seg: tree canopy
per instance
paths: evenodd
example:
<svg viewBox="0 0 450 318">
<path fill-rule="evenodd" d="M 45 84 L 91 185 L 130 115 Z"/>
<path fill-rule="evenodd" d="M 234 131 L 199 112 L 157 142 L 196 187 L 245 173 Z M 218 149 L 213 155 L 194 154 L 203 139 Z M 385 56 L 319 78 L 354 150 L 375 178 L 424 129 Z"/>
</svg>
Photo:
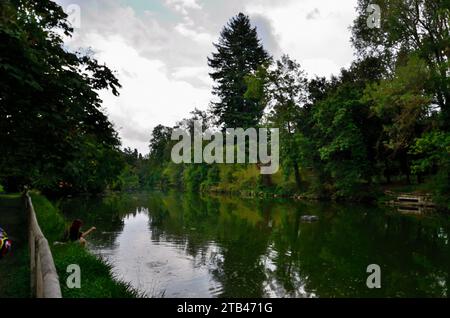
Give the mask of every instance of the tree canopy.
<svg viewBox="0 0 450 318">
<path fill-rule="evenodd" d="M 111 70 L 107 66 L 99 64 L 92 56 L 76 52 L 69 52 L 63 45 L 63 36 L 71 36 L 73 31 L 67 20 L 67 16 L 60 6 L 49 0 L 5 0 L 0 3 L 0 127 L 1 134 L 0 147 L 0 175 L 13 189 L 23 184 L 33 184 L 44 189 L 71 188 L 77 191 L 98 191 L 104 188 L 117 169 L 117 164 L 111 164 L 109 169 L 105 162 L 113 160 L 120 144 L 116 131 L 102 110 L 102 102 L 98 95 L 97 90 L 110 89 L 114 95 L 118 95 L 119 83 Z M 80 174 L 87 174 L 83 178 Z"/>
</svg>

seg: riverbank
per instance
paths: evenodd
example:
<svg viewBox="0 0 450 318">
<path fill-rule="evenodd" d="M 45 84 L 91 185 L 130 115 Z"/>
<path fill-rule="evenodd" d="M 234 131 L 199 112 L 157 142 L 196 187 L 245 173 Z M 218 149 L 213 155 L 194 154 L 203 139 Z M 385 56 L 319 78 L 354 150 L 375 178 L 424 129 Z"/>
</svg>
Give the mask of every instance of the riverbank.
<svg viewBox="0 0 450 318">
<path fill-rule="evenodd" d="M 205 194 L 224 195 L 228 195 L 243 198 L 258 198 L 262 199 L 281 198 L 290 199 L 298 201 L 313 201 L 330 202 L 369 203 L 381 206 L 388 204 L 394 201 L 400 196 L 405 196 L 426 197 L 428 201 L 429 206 L 438 211 L 444 213 L 448 213 L 449 211 L 446 201 L 436 199 L 432 194 L 432 189 L 430 184 L 412 184 L 408 185 L 400 184 L 395 184 L 387 186 L 381 186 L 375 189 L 369 190 L 367 196 L 363 199 L 353 200 L 351 198 L 347 200 L 341 198 L 337 200 L 333 198 L 321 196 L 311 192 L 305 192 L 285 191 L 281 188 L 274 188 L 244 189 L 228 188 L 220 186 L 212 186 L 203 188 L 201 192 Z"/>
<path fill-rule="evenodd" d="M 51 247 L 56 268 L 60 279 L 61 289 L 64 298 L 136 298 L 140 294 L 128 284 L 114 277 L 111 271 L 111 265 L 91 254 L 87 249 L 82 247 L 77 243 L 53 244 L 62 240 L 64 232 L 69 224 L 64 218 L 56 206 L 43 196 L 37 193 L 31 193 L 33 203 L 41 229 L 48 240 Z M 70 264 L 76 264 L 80 266 L 81 272 L 81 288 L 69 289 L 66 284 L 66 280 L 69 274 L 65 271 Z"/>
<path fill-rule="evenodd" d="M 410 178 L 409 183 L 406 177 L 396 176 L 386 180 L 382 177 L 375 177 L 370 180 L 360 180 L 359 182 L 346 184 L 343 178 L 341 186 L 347 185 L 344 191 L 328 179 L 322 179 L 307 169 L 301 170 L 297 181 L 294 173 L 284 171 L 281 167 L 278 172 L 272 175 L 261 175 L 258 167 L 252 164 L 242 165 L 190 165 L 185 166 L 167 163 L 147 187 L 149 189 L 155 188 L 166 189 L 176 188 L 188 192 L 200 192 L 206 194 L 221 194 L 252 198 L 286 198 L 298 200 L 333 202 L 340 202 L 382 204 L 392 199 L 388 193 L 395 193 L 402 194 L 407 193 L 424 195 L 430 197 L 437 209 L 447 213 L 450 209 L 450 199 L 442 189 L 442 181 L 437 182 L 434 177 L 422 177 L 419 184 L 419 178 Z"/>
</svg>

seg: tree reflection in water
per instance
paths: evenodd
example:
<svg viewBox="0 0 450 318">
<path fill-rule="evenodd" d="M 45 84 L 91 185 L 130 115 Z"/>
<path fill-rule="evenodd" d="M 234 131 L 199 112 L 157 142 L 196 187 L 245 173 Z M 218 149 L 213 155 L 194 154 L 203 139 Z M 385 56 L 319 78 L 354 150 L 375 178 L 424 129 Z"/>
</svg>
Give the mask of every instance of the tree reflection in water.
<svg viewBox="0 0 450 318">
<path fill-rule="evenodd" d="M 95 199 L 73 199 L 62 202 L 61 207 L 67 217 L 83 219 L 87 225 L 96 225 L 99 230 L 92 238 L 91 249 L 113 261 L 120 251 L 128 221 L 142 215 L 149 236 L 132 236 L 139 256 L 127 251 L 128 263 L 141 261 L 151 268 L 138 273 L 139 281 L 161 281 L 167 296 L 182 297 L 371 297 L 448 297 L 449 275 L 449 218 L 445 216 L 409 216 L 398 214 L 394 210 L 358 205 L 341 205 L 295 202 L 288 200 L 267 200 L 241 199 L 224 196 L 202 196 L 190 194 L 152 192 L 143 194 L 117 194 Z M 371 290 L 366 287 L 367 266 L 373 263 L 380 265 L 382 270 L 382 288 Z M 317 215 L 321 219 L 314 223 L 301 222 L 301 215 Z M 127 280 L 126 265 L 115 264 L 117 271 Z M 155 289 L 144 284 L 141 289 Z"/>
</svg>

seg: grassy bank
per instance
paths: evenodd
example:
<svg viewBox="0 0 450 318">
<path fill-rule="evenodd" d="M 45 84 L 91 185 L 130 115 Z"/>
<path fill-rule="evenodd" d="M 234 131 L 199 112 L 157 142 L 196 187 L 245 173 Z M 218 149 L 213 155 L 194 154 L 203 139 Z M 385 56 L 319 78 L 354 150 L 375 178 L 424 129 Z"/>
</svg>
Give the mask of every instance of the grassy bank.
<svg viewBox="0 0 450 318">
<path fill-rule="evenodd" d="M 138 292 L 133 289 L 130 285 L 115 278 L 111 272 L 111 266 L 104 261 L 91 254 L 77 243 L 68 243 L 57 245 L 52 244 L 56 241 L 61 241 L 67 226 L 69 225 L 57 208 L 43 196 L 33 192 L 31 196 L 40 226 L 51 246 L 56 268 L 59 276 L 63 295 L 64 298 L 128 298 L 139 297 Z M 66 271 L 68 265 L 75 264 L 80 265 L 81 273 L 81 289 L 69 289 L 66 285 L 66 280 L 69 274 Z"/>
<path fill-rule="evenodd" d="M 4 258 L 0 262 L 0 298 L 26 298 L 30 296 L 29 285 L 29 257 L 27 239 L 27 221 L 25 212 L 22 204 L 20 194 L 2 194 L 0 197 L 0 225 L 8 234 L 13 243 L 11 252 Z"/>
</svg>

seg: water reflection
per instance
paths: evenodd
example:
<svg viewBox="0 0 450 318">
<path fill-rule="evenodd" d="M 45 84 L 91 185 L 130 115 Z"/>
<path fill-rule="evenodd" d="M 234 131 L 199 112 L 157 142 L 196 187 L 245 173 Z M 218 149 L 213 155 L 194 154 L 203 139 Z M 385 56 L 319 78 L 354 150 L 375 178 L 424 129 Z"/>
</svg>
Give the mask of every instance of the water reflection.
<svg viewBox="0 0 450 318">
<path fill-rule="evenodd" d="M 245 200 L 227 197 L 203 197 L 173 193 L 148 193 L 138 195 L 134 194 L 114 195 L 99 199 L 74 199 L 62 202 L 61 206 L 66 216 L 83 218 L 87 226 L 96 225 L 98 230 L 90 239 L 90 249 L 113 263 L 116 274 L 150 296 L 181 297 L 426 297 L 448 297 L 449 275 L 449 218 L 444 216 L 417 216 L 403 215 L 391 210 L 352 205 L 309 204 L 279 200 Z M 378 263 L 382 269 L 382 288 L 377 290 L 366 288 L 367 264 Z M 320 217 L 319 222 L 307 223 L 301 221 L 301 215 L 316 215 Z"/>
</svg>

